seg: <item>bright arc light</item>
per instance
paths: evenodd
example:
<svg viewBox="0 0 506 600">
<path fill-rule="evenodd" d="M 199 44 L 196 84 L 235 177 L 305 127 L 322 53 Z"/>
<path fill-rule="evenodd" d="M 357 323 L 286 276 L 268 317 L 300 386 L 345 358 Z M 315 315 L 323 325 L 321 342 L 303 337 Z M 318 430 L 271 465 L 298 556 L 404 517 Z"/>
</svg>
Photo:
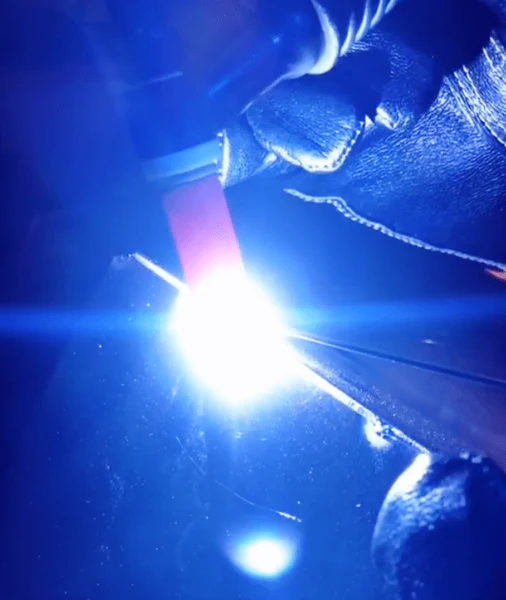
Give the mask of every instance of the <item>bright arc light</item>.
<svg viewBox="0 0 506 600">
<path fill-rule="evenodd" d="M 262 395 L 288 380 L 292 375 L 295 364 L 295 357 L 286 340 L 286 334 L 279 311 L 275 308 L 264 293 L 242 271 L 218 270 L 208 276 L 195 289 L 181 291 L 176 304 L 173 323 L 178 342 L 185 358 L 198 379 L 228 401 L 242 402 Z"/>
<path fill-rule="evenodd" d="M 243 571 L 250 575 L 266 578 L 274 578 L 280 576 L 293 564 L 295 557 L 295 549 L 293 545 L 287 542 L 281 540 L 269 538 L 262 538 L 244 542 L 241 545 L 232 555 L 233 562 Z"/>
</svg>

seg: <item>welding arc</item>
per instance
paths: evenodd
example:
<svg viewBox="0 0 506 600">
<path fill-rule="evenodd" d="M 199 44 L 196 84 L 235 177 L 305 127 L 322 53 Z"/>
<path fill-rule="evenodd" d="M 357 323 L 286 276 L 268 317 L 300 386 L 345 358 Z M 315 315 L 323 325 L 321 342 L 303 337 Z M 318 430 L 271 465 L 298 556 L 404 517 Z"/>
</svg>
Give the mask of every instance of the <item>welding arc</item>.
<svg viewBox="0 0 506 600">
<path fill-rule="evenodd" d="M 334 349 L 349 354 L 358 355 L 385 361 L 413 368 L 424 371 L 456 378 L 470 382 L 506 390 L 506 380 L 487 376 L 470 372 L 466 372 L 417 360 L 401 357 L 375 350 L 333 341 L 329 342 L 296 332 L 290 332 L 289 337 L 306 342 Z"/>
<path fill-rule="evenodd" d="M 484 375 L 461 371 L 416 360 L 397 356 L 379 351 L 338 342 L 331 342 L 323 340 L 295 331 L 290 331 L 288 337 L 294 339 L 333 349 L 350 354 L 358 355 L 377 359 L 418 369 L 427 372 L 435 373 L 476 383 L 506 390 L 506 380 L 490 377 Z M 161 267 L 140 253 L 136 253 L 132 256 L 147 269 L 179 291 L 187 288 L 184 283 Z"/>
</svg>

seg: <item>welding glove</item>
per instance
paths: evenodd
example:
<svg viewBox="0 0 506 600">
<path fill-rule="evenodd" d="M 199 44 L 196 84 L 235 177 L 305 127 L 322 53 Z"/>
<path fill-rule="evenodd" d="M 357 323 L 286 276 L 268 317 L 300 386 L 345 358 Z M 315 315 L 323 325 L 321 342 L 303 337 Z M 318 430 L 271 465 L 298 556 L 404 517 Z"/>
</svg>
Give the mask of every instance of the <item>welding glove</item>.
<svg viewBox="0 0 506 600">
<path fill-rule="evenodd" d="M 388 598 L 426 600 L 446 600 L 452 598 L 463 600 L 500 600 L 506 598 L 506 476 L 491 460 L 471 455 L 449 458 L 420 455 L 393 485 L 384 502 L 377 520 L 372 545 L 373 559 L 381 574 Z"/>
<path fill-rule="evenodd" d="M 253 176 L 269 178 L 290 194 L 311 202 L 332 204 L 342 215 L 395 238 L 417 246 L 475 260 L 490 266 L 506 267 L 506 211 L 502 200 L 506 195 L 506 58 L 504 29 L 505 1 L 500 0 L 427 0 L 420 2 L 405 0 L 326 74 L 284 82 L 258 100 L 235 126 L 228 129 L 223 179 L 226 185 L 233 185 Z"/>
</svg>

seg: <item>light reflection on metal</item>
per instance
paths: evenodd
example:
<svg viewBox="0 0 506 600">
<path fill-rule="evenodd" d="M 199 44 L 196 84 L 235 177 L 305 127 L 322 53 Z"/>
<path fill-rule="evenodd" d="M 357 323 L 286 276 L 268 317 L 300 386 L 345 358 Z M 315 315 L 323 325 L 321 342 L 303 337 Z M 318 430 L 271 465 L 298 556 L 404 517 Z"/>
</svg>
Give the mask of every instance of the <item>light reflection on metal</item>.
<svg viewBox="0 0 506 600">
<path fill-rule="evenodd" d="M 383 427 L 379 419 L 364 420 L 363 430 L 366 439 L 372 448 L 376 450 L 386 450 L 391 447 L 392 441 L 387 435 L 384 436 Z"/>
<path fill-rule="evenodd" d="M 301 372 L 304 378 L 307 382 L 312 384 L 317 388 L 361 416 L 367 421 L 377 422 L 377 416 L 371 411 L 320 375 L 305 365 L 301 365 Z M 421 453 L 428 453 L 428 450 L 423 446 L 409 437 L 401 431 L 393 427 L 389 427 L 389 434 L 392 440 L 400 441 L 410 446 Z"/>
<path fill-rule="evenodd" d="M 404 357 L 400 357 L 395 355 L 368 348 L 364 348 L 332 341 L 331 342 L 319 339 L 296 332 L 292 332 L 290 336 L 295 339 L 340 351 L 349 354 L 368 357 L 402 365 L 426 372 L 434 373 L 488 386 L 496 387 L 506 391 L 506 380 L 468 371 L 464 372 L 451 368 Z"/>
<path fill-rule="evenodd" d="M 180 291 L 186 290 L 187 288 L 186 284 L 170 273 L 140 253 L 136 253 L 132 255 L 139 263 L 155 275 L 170 285 L 177 290 Z"/>
</svg>

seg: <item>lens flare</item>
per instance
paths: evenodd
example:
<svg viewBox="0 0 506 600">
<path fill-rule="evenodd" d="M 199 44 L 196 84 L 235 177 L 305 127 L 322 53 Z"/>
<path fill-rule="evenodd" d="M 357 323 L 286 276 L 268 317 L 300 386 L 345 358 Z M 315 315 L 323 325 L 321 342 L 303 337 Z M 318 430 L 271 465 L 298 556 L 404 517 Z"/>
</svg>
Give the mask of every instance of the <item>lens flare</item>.
<svg viewBox="0 0 506 600">
<path fill-rule="evenodd" d="M 176 304 L 173 316 L 173 327 L 183 355 L 197 379 L 229 402 L 243 402 L 263 395 L 292 378 L 296 361 L 295 355 L 286 340 L 286 333 L 281 314 L 261 289 L 240 270 L 225 270 L 214 270 L 194 288 L 181 291 Z"/>
<path fill-rule="evenodd" d="M 273 579 L 282 576 L 293 566 L 297 556 L 297 544 L 293 541 L 288 540 L 277 537 L 258 537 L 252 536 L 244 539 L 234 547 L 229 549 L 229 555 L 235 566 L 248 575 L 260 578 Z"/>
</svg>

